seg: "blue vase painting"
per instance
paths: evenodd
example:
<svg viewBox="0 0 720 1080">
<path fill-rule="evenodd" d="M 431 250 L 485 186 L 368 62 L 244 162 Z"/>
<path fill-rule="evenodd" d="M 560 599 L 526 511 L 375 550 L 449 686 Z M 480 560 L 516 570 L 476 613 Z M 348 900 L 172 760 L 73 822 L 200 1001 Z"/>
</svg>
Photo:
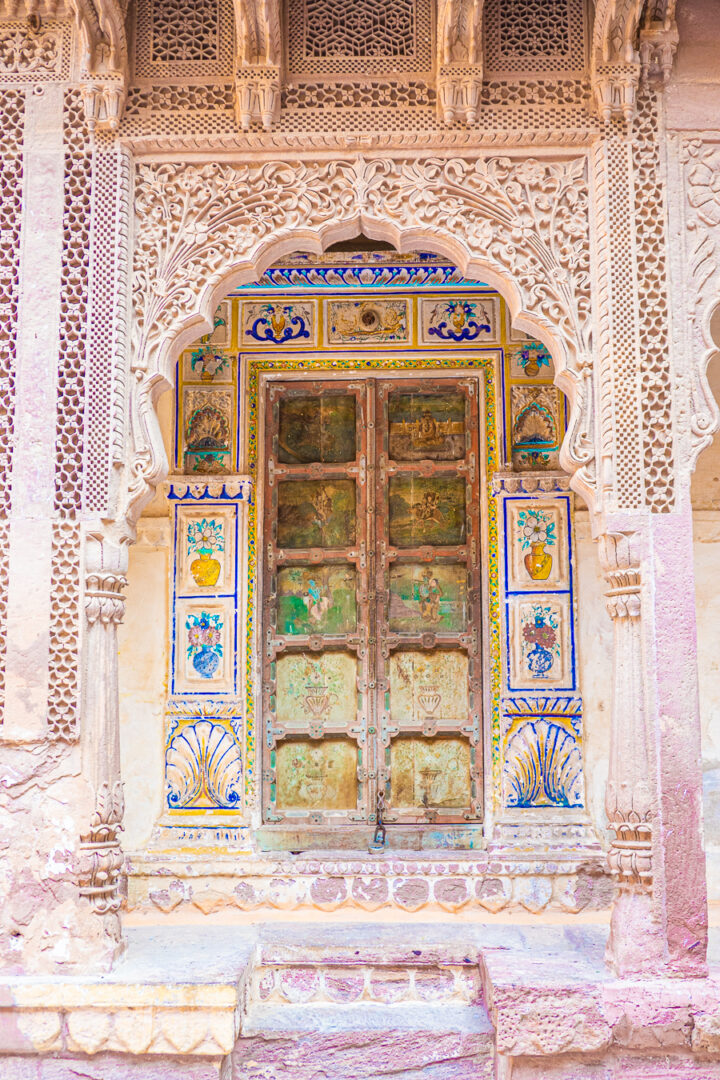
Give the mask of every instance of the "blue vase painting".
<svg viewBox="0 0 720 1080">
<path fill-rule="evenodd" d="M 196 673 L 205 679 L 212 679 L 216 674 L 223 654 L 222 643 L 222 632 L 223 628 L 222 615 L 218 613 L 208 613 L 204 611 L 198 614 L 190 613 L 186 619 L 187 639 L 187 654 Z"/>
<path fill-rule="evenodd" d="M 549 606 L 533 605 L 531 618 L 526 621 L 522 629 L 525 661 L 528 669 L 534 678 L 545 678 L 559 656 L 558 619 Z"/>
</svg>

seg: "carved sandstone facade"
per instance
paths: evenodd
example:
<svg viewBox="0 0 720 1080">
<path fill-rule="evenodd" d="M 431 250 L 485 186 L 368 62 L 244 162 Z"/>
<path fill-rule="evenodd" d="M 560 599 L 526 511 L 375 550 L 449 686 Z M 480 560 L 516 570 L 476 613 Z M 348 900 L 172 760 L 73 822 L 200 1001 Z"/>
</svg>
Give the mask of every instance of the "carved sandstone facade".
<svg viewBox="0 0 720 1080">
<path fill-rule="evenodd" d="M 708 950 L 708 892 L 716 900 L 716 869 L 703 844 L 715 835 L 712 666 L 696 639 L 695 560 L 701 621 L 709 601 L 705 540 L 714 541 L 714 488 L 704 476 L 719 418 L 707 374 L 718 343 L 720 100 L 706 43 L 720 32 L 712 3 L 653 0 L 364 0 L 352 9 L 326 0 L 88 0 L 72 5 L 0 0 L 0 653 L 0 962 L 8 989 L 0 1073 L 96 1066 L 108 1076 L 312 1077 L 328 1053 L 312 1017 L 322 1004 L 340 1033 L 328 1059 L 332 1075 L 379 1076 L 402 1069 L 483 1077 L 590 1076 L 600 1057 L 608 1075 L 717 1076 L 719 992 Z M 279 632 L 271 574 L 294 558 L 277 539 L 276 485 L 301 472 L 268 416 L 282 396 L 358 394 L 376 433 L 392 386 L 427 395 L 466 395 L 462 449 L 433 465 L 432 415 L 408 413 L 425 449 L 402 468 L 421 486 L 456 470 L 468 495 L 467 534 L 433 553 L 432 528 L 444 522 L 431 493 L 410 506 L 418 569 L 411 596 L 429 626 L 402 648 L 471 656 L 466 714 L 450 727 L 429 684 L 413 717 L 416 740 L 450 739 L 472 782 L 450 813 L 428 797 L 438 768 L 426 762 L 414 814 L 393 822 L 389 657 L 402 635 L 385 614 L 390 570 L 356 593 L 368 618 L 341 642 L 366 665 L 357 686 L 360 757 L 350 763 L 352 829 L 330 823 L 319 803 L 278 839 L 278 746 L 305 746 L 318 780 L 321 736 L 353 736 L 355 718 L 332 729 L 317 658 L 346 654 L 322 625 L 322 597 L 307 594 L 308 733 L 277 719 L 278 664 L 296 627 Z M 362 487 L 367 528 L 380 537 L 387 460 L 368 455 L 306 458 L 308 491 L 327 477 Z M 469 623 L 441 637 L 451 589 L 420 571 L 453 559 L 467 566 Z M 332 550 L 331 566 L 411 565 L 393 537 Z M 554 936 L 510 925 L 549 912 L 565 926 Z M 309 568 L 324 566 L 324 540 L 300 544 Z M 334 501 L 317 497 L 307 517 L 324 527 Z M 389 1016 L 376 1039 L 369 1016 L 380 1003 Z M 500 911 L 507 924 L 477 926 Z M 352 1057 L 361 1036 L 368 1060 Z"/>
</svg>

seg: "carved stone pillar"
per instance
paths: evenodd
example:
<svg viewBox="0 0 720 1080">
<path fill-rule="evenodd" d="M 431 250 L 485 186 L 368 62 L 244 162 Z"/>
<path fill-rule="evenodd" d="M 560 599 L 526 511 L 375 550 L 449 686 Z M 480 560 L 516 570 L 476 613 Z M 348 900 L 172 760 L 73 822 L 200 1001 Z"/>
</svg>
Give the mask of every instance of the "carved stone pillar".
<svg viewBox="0 0 720 1080">
<path fill-rule="evenodd" d="M 115 944 L 115 954 L 121 947 L 121 933 L 118 913 L 121 903 L 119 887 L 123 858 L 119 837 L 124 810 L 123 790 L 120 775 L 120 754 L 118 700 L 118 656 L 117 627 L 124 615 L 125 602 L 121 591 L 126 585 L 127 547 L 107 544 L 100 537 L 91 536 L 87 543 L 85 602 L 86 632 L 84 655 L 84 720 L 87 734 L 83 742 L 84 770 L 95 791 L 95 810 L 81 839 L 78 878 L 81 895 L 87 898 L 94 913 L 104 918 L 106 937 Z"/>
<path fill-rule="evenodd" d="M 689 512 L 681 515 L 654 515 L 639 522 L 626 518 L 600 537 L 600 556 L 607 582 L 607 607 L 614 624 L 613 704 L 610 761 L 606 806 L 612 836 L 608 863 L 619 884 L 612 916 L 607 958 L 620 975 L 652 975 L 696 976 L 706 974 L 707 914 L 702 825 L 702 777 L 700 763 L 700 728 L 697 685 L 691 519 Z"/>
</svg>

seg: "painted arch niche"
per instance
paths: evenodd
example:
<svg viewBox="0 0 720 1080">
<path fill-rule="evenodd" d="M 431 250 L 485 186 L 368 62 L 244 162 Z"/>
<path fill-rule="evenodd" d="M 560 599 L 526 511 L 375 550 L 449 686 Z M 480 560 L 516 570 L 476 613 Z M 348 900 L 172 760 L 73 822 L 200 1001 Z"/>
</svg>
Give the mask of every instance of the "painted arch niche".
<svg viewBox="0 0 720 1080">
<path fill-rule="evenodd" d="M 166 441 L 172 469 L 167 488 L 171 577 L 162 821 L 181 828 L 211 818 L 250 825 L 262 846 L 314 846 L 336 826 L 354 832 L 366 846 L 382 814 L 389 846 L 407 847 L 411 831 L 429 826 L 457 846 L 471 846 L 488 808 L 506 815 L 582 809 L 582 710 L 575 657 L 571 493 L 558 461 L 566 423 L 564 399 L 553 384 L 554 359 L 543 343 L 512 327 L 508 305 L 496 289 L 464 279 L 452 263 L 437 256 L 344 250 L 318 257 L 294 256 L 266 270 L 256 284 L 236 289 L 216 307 L 212 330 L 180 353 Z M 390 552 L 382 581 L 367 574 L 381 547 Z M 454 689 L 446 710 L 436 681 Z M 370 415 L 377 445 L 363 445 Z"/>
</svg>

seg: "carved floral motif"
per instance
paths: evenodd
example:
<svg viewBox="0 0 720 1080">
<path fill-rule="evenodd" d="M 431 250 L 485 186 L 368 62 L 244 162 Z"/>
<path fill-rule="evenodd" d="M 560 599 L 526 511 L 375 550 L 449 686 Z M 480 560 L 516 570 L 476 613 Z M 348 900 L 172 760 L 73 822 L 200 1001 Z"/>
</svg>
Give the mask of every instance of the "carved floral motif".
<svg viewBox="0 0 720 1080">
<path fill-rule="evenodd" d="M 16 29 L 0 37 L 0 71 L 7 74 L 28 73 L 53 73 L 57 71 L 61 58 L 61 39 L 58 34 L 46 31 L 41 33 Z"/>
<path fill-rule="evenodd" d="M 123 784 L 118 780 L 111 784 L 106 781 L 100 786 L 97 796 L 96 809 L 91 820 L 88 832 L 81 837 L 78 879 L 81 895 L 89 899 L 95 913 L 102 915 L 117 911 L 122 905 L 118 890 L 120 872 L 124 861 L 118 835 L 122 828 L 124 809 Z"/>
</svg>

